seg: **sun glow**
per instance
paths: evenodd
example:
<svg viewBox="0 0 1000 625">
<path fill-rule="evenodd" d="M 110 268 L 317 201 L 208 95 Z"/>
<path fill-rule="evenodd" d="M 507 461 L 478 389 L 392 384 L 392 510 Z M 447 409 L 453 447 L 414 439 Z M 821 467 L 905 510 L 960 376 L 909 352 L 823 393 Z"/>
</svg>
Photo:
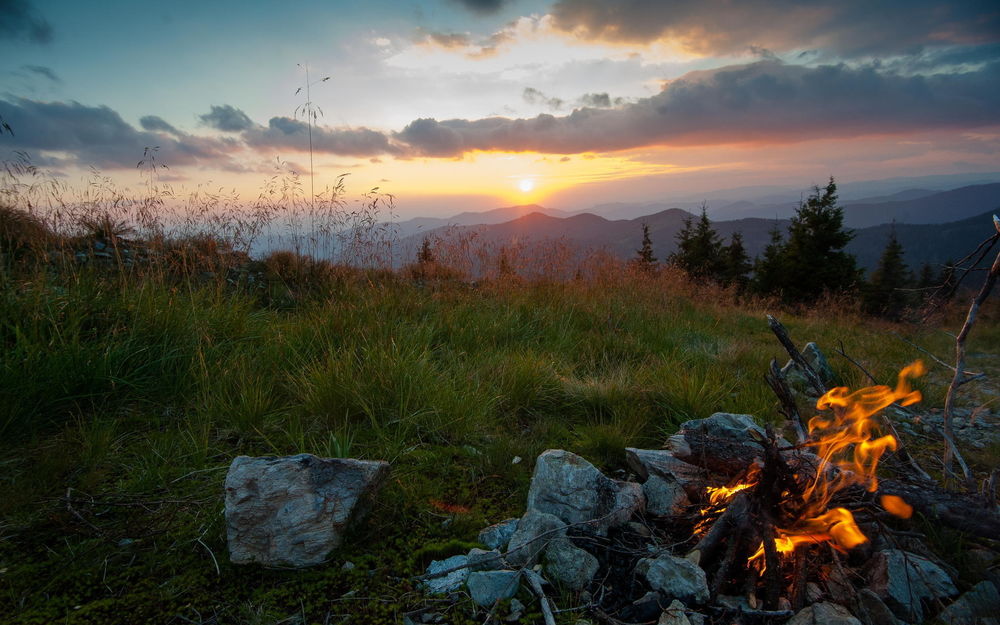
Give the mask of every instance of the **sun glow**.
<svg viewBox="0 0 1000 625">
<path fill-rule="evenodd" d="M 527 193 L 532 191 L 535 187 L 535 181 L 529 178 L 524 178 L 518 181 L 518 187 L 522 192 Z"/>
</svg>

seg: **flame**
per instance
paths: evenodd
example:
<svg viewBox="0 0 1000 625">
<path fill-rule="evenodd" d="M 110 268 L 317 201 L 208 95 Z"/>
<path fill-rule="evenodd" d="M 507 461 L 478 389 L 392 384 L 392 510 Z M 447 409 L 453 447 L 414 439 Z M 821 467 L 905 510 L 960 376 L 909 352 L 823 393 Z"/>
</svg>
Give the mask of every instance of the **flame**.
<svg viewBox="0 0 1000 625">
<path fill-rule="evenodd" d="M 829 503 L 838 492 L 851 485 L 860 485 L 873 493 L 877 488 L 877 468 L 883 452 L 897 449 L 898 441 L 891 435 L 881 435 L 873 417 L 891 404 L 910 405 L 921 400 L 921 393 L 910 386 L 909 379 L 925 374 L 926 370 L 921 361 L 916 361 L 901 371 L 895 388 L 880 385 L 861 389 L 852 393 L 847 387 L 833 388 L 817 401 L 817 409 L 826 412 L 811 419 L 808 425 L 811 442 L 820 460 L 814 478 L 804 490 L 800 502 L 788 502 L 797 508 L 796 521 L 788 528 L 776 528 L 775 542 L 778 553 L 791 554 L 799 545 L 826 542 L 841 550 L 853 548 L 868 540 L 846 508 L 829 508 Z M 885 495 L 880 501 L 886 510 L 906 519 L 912 514 L 912 507 L 898 497 Z M 748 560 L 762 565 L 764 550 L 762 544 Z"/>
</svg>

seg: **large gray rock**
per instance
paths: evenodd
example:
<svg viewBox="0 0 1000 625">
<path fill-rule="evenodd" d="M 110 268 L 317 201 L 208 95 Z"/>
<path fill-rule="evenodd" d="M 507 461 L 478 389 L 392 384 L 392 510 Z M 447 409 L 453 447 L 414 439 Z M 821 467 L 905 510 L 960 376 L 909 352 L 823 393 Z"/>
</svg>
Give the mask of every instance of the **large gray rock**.
<svg viewBox="0 0 1000 625">
<path fill-rule="evenodd" d="M 559 538 L 550 542 L 545 552 L 545 570 L 551 580 L 558 582 L 570 590 L 575 591 L 583 590 L 590 582 L 596 574 L 599 568 L 599 563 L 597 558 L 583 549 L 577 547 L 567 538 Z"/>
<path fill-rule="evenodd" d="M 642 485 L 642 489 L 646 502 L 646 512 L 655 516 L 665 517 L 683 515 L 691 503 L 684 489 L 674 478 L 664 478 L 657 475 L 651 475 Z"/>
<path fill-rule="evenodd" d="M 471 571 L 488 570 L 495 570 L 505 568 L 505 563 L 499 550 L 484 550 L 477 548 L 472 548 L 468 554 L 469 567 Z"/>
<path fill-rule="evenodd" d="M 566 535 L 566 524 L 556 516 L 530 509 L 520 520 L 515 532 L 509 541 L 505 559 L 514 566 L 527 566 L 532 565 L 537 561 L 538 557 L 552 540 Z"/>
<path fill-rule="evenodd" d="M 468 556 L 464 555 L 455 555 L 444 560 L 432 561 L 427 570 L 426 575 L 439 575 L 423 581 L 422 585 L 428 594 L 446 594 L 459 590 L 468 578 L 470 574 Z M 451 571 L 442 575 L 446 571 Z"/>
<path fill-rule="evenodd" d="M 364 514 L 366 501 L 388 474 L 389 466 L 386 462 L 345 459 L 324 459 L 308 454 L 286 457 L 257 457 L 239 456 L 232 461 L 225 482 L 225 514 L 230 558 L 233 563 L 259 563 L 264 565 L 302 567 L 322 563 L 341 544 L 345 528 Z"/>
<path fill-rule="evenodd" d="M 950 625 L 1000 625 L 1000 594 L 994 584 L 989 581 L 983 581 L 966 592 L 937 616 L 937 620 Z"/>
<path fill-rule="evenodd" d="M 949 575 L 940 566 L 920 556 L 897 549 L 878 551 L 872 558 L 867 567 L 869 586 L 900 619 L 911 622 L 922 622 L 924 616 L 921 604 L 922 600 L 950 597 L 957 594 L 957 590 Z"/>
<path fill-rule="evenodd" d="M 635 568 L 636 573 L 644 577 L 651 588 L 660 592 L 668 598 L 681 600 L 686 604 L 700 604 L 708 600 L 709 592 L 705 573 L 702 569 L 689 560 L 665 554 L 657 557 L 640 559 Z"/>
<path fill-rule="evenodd" d="M 518 592 L 520 572 L 512 570 L 495 570 L 493 571 L 482 571 L 470 573 L 467 580 L 467 587 L 474 602 L 478 605 L 485 607 L 492 607 L 496 601 L 511 598 Z"/>
<path fill-rule="evenodd" d="M 790 619 L 786 625 L 863 625 L 860 621 L 856 618 L 844 607 L 836 603 L 822 602 L 806 607 Z"/>
<path fill-rule="evenodd" d="M 517 528 L 519 520 L 518 518 L 508 519 L 487 527 L 479 532 L 478 537 L 479 542 L 485 545 L 491 549 L 505 549 L 510 540 Z"/>
<path fill-rule="evenodd" d="M 614 480 L 605 476 L 595 467 L 580 456 L 564 450 L 547 450 L 538 456 L 527 499 L 528 509 L 551 514 L 570 524 L 582 524 L 581 528 L 601 535 L 605 534 L 608 528 L 627 523 L 633 514 L 644 506 L 644 500 L 640 484 Z"/>
<path fill-rule="evenodd" d="M 626 458 L 629 466 L 642 480 L 646 480 L 653 476 L 657 476 L 669 480 L 673 480 L 682 486 L 689 497 L 696 497 L 703 494 L 705 487 L 708 483 L 708 472 L 704 469 L 679 459 L 673 452 L 663 449 L 652 450 L 632 448 L 626 448 Z"/>
<path fill-rule="evenodd" d="M 765 430 L 755 422 L 751 415 L 726 413 L 713 413 L 709 418 L 687 421 L 681 424 L 680 431 L 686 433 L 694 433 L 701 434 L 714 439 L 730 440 L 755 444 L 756 439 L 751 430 L 761 437 L 765 436 Z"/>
<path fill-rule="evenodd" d="M 865 625 L 899 625 L 899 622 L 889 609 L 876 593 L 869 589 L 865 588 L 858 592 L 858 598 L 863 609 L 859 616 Z"/>
</svg>

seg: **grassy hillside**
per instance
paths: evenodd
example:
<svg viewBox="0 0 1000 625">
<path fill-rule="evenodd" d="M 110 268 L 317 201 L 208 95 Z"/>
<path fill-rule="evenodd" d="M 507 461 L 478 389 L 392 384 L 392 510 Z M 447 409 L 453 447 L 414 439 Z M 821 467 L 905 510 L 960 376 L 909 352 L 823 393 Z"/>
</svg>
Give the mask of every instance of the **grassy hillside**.
<svg viewBox="0 0 1000 625">
<path fill-rule="evenodd" d="M 197 273 L 188 278 L 95 268 L 21 270 L 8 262 L 0 276 L 0 426 L 3 443 L 0 488 L 0 612 L 9 623 L 392 623 L 423 599 L 408 577 L 420 573 L 431 559 L 467 550 L 481 526 L 521 513 L 534 456 L 550 446 L 575 450 L 609 471 L 623 466 L 623 446 L 657 446 L 681 421 L 727 410 L 775 419 L 775 404 L 760 376 L 771 357 L 784 358 L 763 321 L 766 303 L 736 301 L 732 293 L 693 286 L 674 273 L 640 277 L 623 273 L 564 283 L 417 281 L 393 274 L 339 270 L 312 274 L 288 258 L 259 265 L 263 288 Z M 233 456 L 300 453 L 390 460 L 394 471 L 371 516 L 329 564 L 303 572 L 232 566 L 228 561 L 222 519 L 222 480 Z M 884 381 L 918 354 L 888 332 L 897 331 L 944 355 L 950 339 L 936 328 L 876 326 L 832 301 L 798 314 L 781 313 L 795 338 L 843 348 Z M 993 309 L 972 339 L 980 345 L 1000 345 L 1000 327 Z M 862 376 L 841 358 L 831 358 L 844 384 L 864 384 Z M 924 383 L 929 403 L 941 403 L 943 374 Z M 464 607 L 447 613 L 451 623 L 479 622 Z"/>
</svg>

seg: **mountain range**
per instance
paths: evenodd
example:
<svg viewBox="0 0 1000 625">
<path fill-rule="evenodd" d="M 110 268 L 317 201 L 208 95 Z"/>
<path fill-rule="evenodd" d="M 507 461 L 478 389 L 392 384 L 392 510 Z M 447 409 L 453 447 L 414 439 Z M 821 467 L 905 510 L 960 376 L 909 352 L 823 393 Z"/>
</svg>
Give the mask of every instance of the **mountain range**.
<svg viewBox="0 0 1000 625">
<path fill-rule="evenodd" d="M 424 237 L 442 236 L 447 229 L 451 235 L 475 234 L 480 241 L 501 245 L 510 243 L 537 244 L 558 239 L 566 240 L 583 249 L 603 248 L 622 258 L 633 257 L 641 242 L 642 224 L 648 225 L 655 255 L 663 260 L 676 250 L 676 238 L 686 220 L 695 218 L 695 212 L 676 207 L 663 208 L 657 204 L 622 204 L 602 205 L 574 213 L 531 205 L 505 207 L 482 213 L 463 213 L 447 219 L 421 218 L 398 224 L 404 256 L 411 258 Z M 926 262 L 936 266 L 962 257 L 994 232 L 989 213 L 1000 211 L 1000 182 L 967 186 L 947 191 L 932 191 L 914 188 L 842 203 L 846 226 L 854 230 L 854 237 L 846 250 L 857 257 L 859 265 L 869 270 L 876 265 L 892 229 L 904 248 L 906 262 L 915 271 Z M 786 231 L 797 202 L 781 212 L 786 218 L 760 217 L 761 211 L 788 207 L 784 204 L 764 205 L 748 201 L 731 203 L 714 212 L 713 226 L 726 243 L 735 231 L 742 234 L 747 252 L 752 259 L 762 253 L 774 228 Z M 733 218 L 718 219 L 720 213 Z M 634 212 L 655 210 L 639 215 Z"/>
</svg>

